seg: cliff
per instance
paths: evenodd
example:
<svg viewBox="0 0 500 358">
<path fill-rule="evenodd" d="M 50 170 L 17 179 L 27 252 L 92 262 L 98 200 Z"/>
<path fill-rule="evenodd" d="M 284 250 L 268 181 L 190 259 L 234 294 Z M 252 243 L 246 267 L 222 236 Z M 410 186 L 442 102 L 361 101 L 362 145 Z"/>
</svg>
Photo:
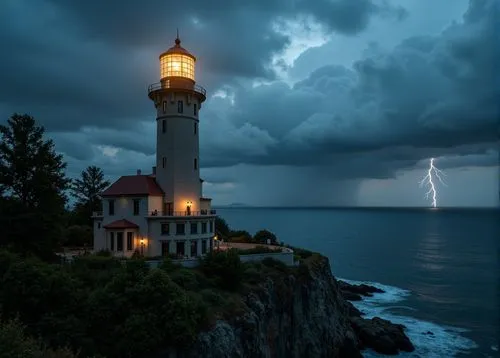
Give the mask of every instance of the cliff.
<svg viewBox="0 0 500 358">
<path fill-rule="evenodd" d="M 358 347 L 359 343 L 351 325 L 349 313 L 351 309 L 342 296 L 338 283 L 332 275 L 328 259 L 319 255 L 313 255 L 302 262 L 300 266 L 269 277 L 242 297 L 242 313 L 228 320 L 218 320 L 209 331 L 200 333 L 195 343 L 189 351 L 174 351 L 164 352 L 160 357 L 179 358 L 203 357 L 207 358 L 266 357 L 361 357 Z"/>
</svg>

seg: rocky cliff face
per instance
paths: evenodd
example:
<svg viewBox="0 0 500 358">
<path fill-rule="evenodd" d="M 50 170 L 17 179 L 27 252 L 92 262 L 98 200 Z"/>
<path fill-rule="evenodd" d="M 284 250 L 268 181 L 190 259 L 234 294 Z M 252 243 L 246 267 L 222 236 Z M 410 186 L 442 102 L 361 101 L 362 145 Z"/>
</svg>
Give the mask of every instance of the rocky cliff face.
<svg viewBox="0 0 500 358">
<path fill-rule="evenodd" d="M 243 298 L 244 313 L 227 321 L 219 320 L 211 330 L 199 334 L 196 342 L 189 351 L 169 351 L 161 355 L 162 358 L 192 358 L 196 357 L 213 358 L 260 358 L 345 357 L 354 358 L 361 357 L 360 348 L 371 347 L 363 337 L 359 336 L 362 330 L 358 329 L 364 319 L 360 317 L 361 313 L 353 308 L 351 304 L 344 299 L 341 284 L 333 277 L 328 259 L 322 256 L 315 255 L 305 260 L 293 274 L 284 273 L 279 277 L 268 278 L 260 284 L 260 288 L 253 291 Z M 390 322 L 384 321 L 390 326 Z"/>
<path fill-rule="evenodd" d="M 348 305 L 341 295 L 337 282 L 332 275 L 328 258 L 316 256 L 309 259 L 298 270 L 296 274 L 284 274 L 281 280 L 269 278 L 261 284 L 261 289 L 252 292 L 243 298 L 245 313 L 231 321 L 218 321 L 210 331 L 200 333 L 196 342 L 189 351 L 176 352 L 172 351 L 162 357 L 192 358 L 197 357 L 213 358 L 260 357 L 288 357 L 292 358 L 311 357 L 361 357 L 357 348 L 358 341 L 350 323 Z"/>
</svg>

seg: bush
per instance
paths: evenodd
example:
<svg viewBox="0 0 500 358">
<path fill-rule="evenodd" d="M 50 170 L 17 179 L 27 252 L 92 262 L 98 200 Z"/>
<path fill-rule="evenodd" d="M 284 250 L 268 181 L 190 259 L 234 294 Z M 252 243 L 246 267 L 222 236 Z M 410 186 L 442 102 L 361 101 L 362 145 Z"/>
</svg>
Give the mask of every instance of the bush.
<svg viewBox="0 0 500 358">
<path fill-rule="evenodd" d="M 216 233 L 220 234 L 223 238 L 227 238 L 229 236 L 230 230 L 229 226 L 228 225 L 224 219 L 220 217 L 216 217 L 215 220 L 215 229 Z"/>
<path fill-rule="evenodd" d="M 286 273 L 290 271 L 288 266 L 283 262 L 279 260 L 276 260 L 272 258 L 266 257 L 268 258 L 263 259 L 262 262 L 263 265 L 269 267 L 273 268 L 281 272 L 282 272 Z"/>
<path fill-rule="evenodd" d="M 222 251 L 218 252 L 214 251 L 207 254 L 201 262 L 200 269 L 204 273 L 209 277 L 213 277 L 217 278 L 217 282 L 220 287 L 225 289 L 234 290 L 238 289 L 241 283 L 243 272 L 243 267 L 238 254 L 237 250 L 229 250 L 227 251 Z"/>
<path fill-rule="evenodd" d="M 230 232 L 227 240 L 231 242 L 246 243 L 250 243 L 254 242 L 252 237 L 247 231 L 243 230 L 238 230 L 240 231 L 232 231 Z"/>
<path fill-rule="evenodd" d="M 260 230 L 254 235 L 253 240 L 254 242 L 263 244 L 267 244 L 267 240 L 270 240 L 270 244 L 274 245 L 278 244 L 278 241 L 276 236 L 271 232 L 267 230 Z"/>
</svg>

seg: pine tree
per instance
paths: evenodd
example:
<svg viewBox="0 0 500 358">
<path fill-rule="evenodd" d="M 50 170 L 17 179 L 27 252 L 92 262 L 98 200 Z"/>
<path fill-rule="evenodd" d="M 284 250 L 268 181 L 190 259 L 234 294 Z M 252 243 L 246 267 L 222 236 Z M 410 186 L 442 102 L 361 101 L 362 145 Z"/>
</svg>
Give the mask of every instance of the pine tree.
<svg viewBox="0 0 500 358">
<path fill-rule="evenodd" d="M 81 172 L 81 177 L 73 181 L 72 186 L 72 192 L 77 201 L 75 207 L 75 212 L 81 224 L 92 224 L 91 217 L 93 211 L 101 211 L 101 204 L 100 193 L 110 185 L 110 182 L 104 179 L 104 175 L 102 170 L 95 166 L 90 166 Z"/>
<path fill-rule="evenodd" d="M 1 196 L 0 213 L 2 228 L 0 235 L 0 244 L 7 244 L 23 252 L 33 252 L 45 257 L 57 247 L 59 238 L 61 221 L 66 201 L 65 192 L 68 188 L 70 182 L 65 173 L 66 164 L 63 160 L 63 156 L 55 152 L 53 140 L 44 140 L 45 128 L 37 125 L 34 118 L 28 115 L 15 114 L 8 120 L 7 125 L 0 125 L 0 192 Z"/>
</svg>

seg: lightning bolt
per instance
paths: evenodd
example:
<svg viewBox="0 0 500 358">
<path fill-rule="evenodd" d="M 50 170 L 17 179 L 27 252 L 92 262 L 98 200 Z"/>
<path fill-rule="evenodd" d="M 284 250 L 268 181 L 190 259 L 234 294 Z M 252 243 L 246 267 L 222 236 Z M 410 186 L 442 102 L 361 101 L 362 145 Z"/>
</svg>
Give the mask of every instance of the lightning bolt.
<svg viewBox="0 0 500 358">
<path fill-rule="evenodd" d="M 434 177 L 438 179 L 438 180 L 442 185 L 447 186 L 443 179 L 447 175 L 443 171 L 435 167 L 434 164 L 435 158 L 430 158 L 429 168 L 426 175 L 420 182 L 420 188 L 425 186 L 429 188 L 424 197 L 427 199 L 432 195 L 432 207 L 437 208 L 437 188 L 435 180 L 433 180 Z"/>
</svg>

